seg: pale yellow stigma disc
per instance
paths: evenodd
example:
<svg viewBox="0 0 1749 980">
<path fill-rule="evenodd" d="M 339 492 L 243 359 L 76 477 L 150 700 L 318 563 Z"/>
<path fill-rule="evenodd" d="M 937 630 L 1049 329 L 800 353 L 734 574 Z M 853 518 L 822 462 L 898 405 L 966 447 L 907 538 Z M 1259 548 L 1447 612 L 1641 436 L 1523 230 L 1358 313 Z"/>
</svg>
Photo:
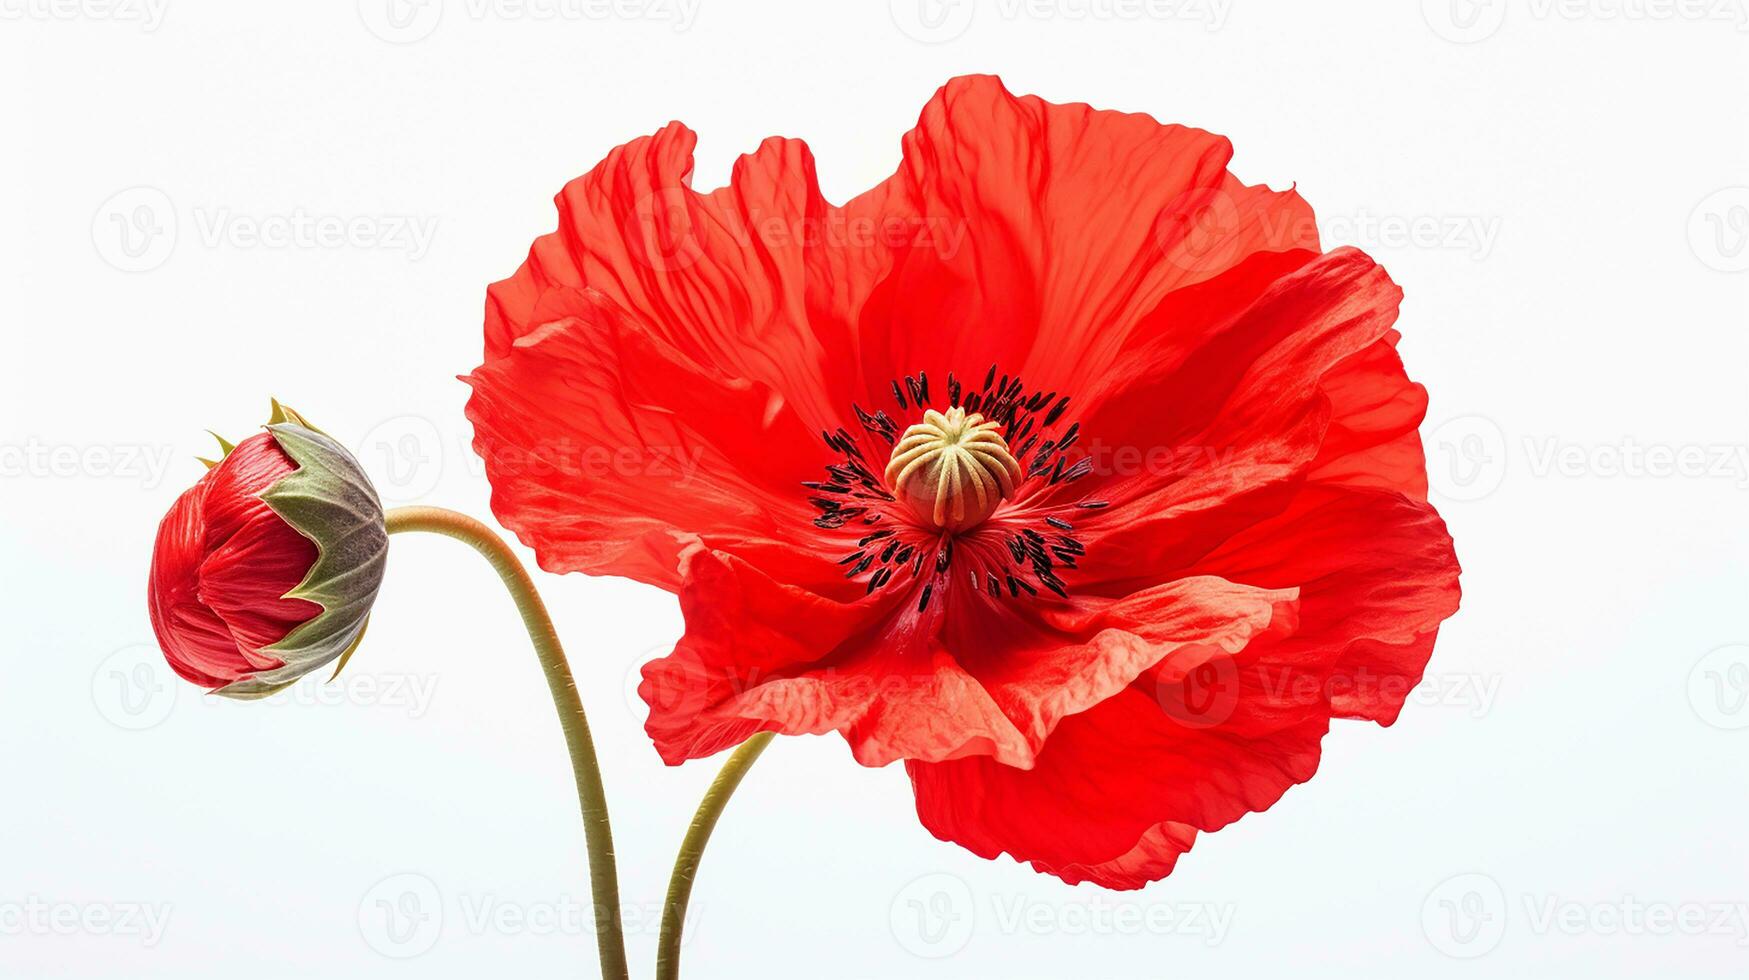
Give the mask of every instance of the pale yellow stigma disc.
<svg viewBox="0 0 1749 980">
<path fill-rule="evenodd" d="M 922 520 L 936 528 L 957 532 L 986 520 L 1021 482 L 1022 471 L 1000 432 L 1001 426 L 977 413 L 968 414 L 956 406 L 945 413 L 928 409 L 922 421 L 907 428 L 894 447 L 884 475 L 894 495 L 908 504 Z"/>
</svg>

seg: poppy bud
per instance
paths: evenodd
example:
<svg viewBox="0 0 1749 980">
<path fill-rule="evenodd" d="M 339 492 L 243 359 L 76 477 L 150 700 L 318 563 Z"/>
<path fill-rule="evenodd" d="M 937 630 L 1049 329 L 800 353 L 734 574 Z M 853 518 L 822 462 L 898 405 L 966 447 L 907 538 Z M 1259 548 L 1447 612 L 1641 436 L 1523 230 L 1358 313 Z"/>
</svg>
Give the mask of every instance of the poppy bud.
<svg viewBox="0 0 1749 980">
<path fill-rule="evenodd" d="M 349 655 L 361 638 L 383 576 L 388 541 L 381 502 L 358 462 L 350 453 L 295 412 L 276 403 L 266 430 L 233 446 L 220 437 L 223 459 L 208 462 L 209 472 L 177 499 L 160 525 L 154 549 L 149 586 L 150 616 L 157 639 L 171 667 L 182 677 L 228 697 L 251 699 L 277 692 L 312 671 Z"/>
</svg>

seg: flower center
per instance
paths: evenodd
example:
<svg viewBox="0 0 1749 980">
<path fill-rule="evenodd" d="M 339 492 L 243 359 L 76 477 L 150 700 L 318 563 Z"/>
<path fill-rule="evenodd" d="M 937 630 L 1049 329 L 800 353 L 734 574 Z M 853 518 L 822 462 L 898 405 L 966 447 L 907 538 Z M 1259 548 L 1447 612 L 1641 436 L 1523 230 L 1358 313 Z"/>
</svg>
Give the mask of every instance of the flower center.
<svg viewBox="0 0 1749 980">
<path fill-rule="evenodd" d="M 831 455 L 823 480 L 804 482 L 825 547 L 841 547 L 846 579 L 865 579 L 868 594 L 892 586 L 916 596 L 916 612 L 942 607 L 951 597 L 977 595 L 990 602 L 1027 598 L 1043 602 L 1067 600 L 1069 588 L 1060 573 L 1073 572 L 1088 549 L 1075 535 L 1075 521 L 1089 511 L 1107 508 L 1109 501 L 1089 498 L 1081 480 L 1091 474 L 1094 461 L 1080 444 L 1080 425 L 1064 419 L 1071 398 L 1055 391 L 1032 391 L 991 365 L 979 387 L 947 374 L 945 407 L 938 407 L 925 372 L 891 381 L 896 420 L 886 409 L 851 406 L 861 430 L 822 430 L 821 438 Z M 884 470 L 870 464 L 883 451 L 889 455 Z"/>
<path fill-rule="evenodd" d="M 960 531 L 984 522 L 1003 500 L 1013 495 L 1024 475 L 1000 432 L 1000 424 L 956 406 L 943 413 L 929 408 L 921 421 L 908 427 L 893 448 L 883 477 L 893 494 L 910 506 L 923 523 L 945 531 Z"/>
</svg>

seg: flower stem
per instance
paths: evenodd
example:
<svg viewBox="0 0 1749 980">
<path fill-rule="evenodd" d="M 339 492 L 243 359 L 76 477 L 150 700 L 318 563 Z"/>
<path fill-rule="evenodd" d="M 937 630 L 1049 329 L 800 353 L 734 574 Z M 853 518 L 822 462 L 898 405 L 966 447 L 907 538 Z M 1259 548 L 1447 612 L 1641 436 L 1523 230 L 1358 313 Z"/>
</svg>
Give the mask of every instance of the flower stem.
<svg viewBox="0 0 1749 980">
<path fill-rule="evenodd" d="M 659 936 L 656 974 L 657 980 L 677 980 L 679 973 L 679 953 L 685 914 L 694 880 L 705 847 L 730 797 L 772 739 L 773 732 L 762 732 L 754 735 L 737 748 L 714 780 L 701 801 L 680 848 L 668 888 Z"/>
<path fill-rule="evenodd" d="M 463 514 L 440 508 L 417 506 L 392 509 L 385 514 L 388 533 L 419 531 L 440 534 L 466 543 L 487 559 L 507 587 L 524 622 L 548 683 L 570 754 L 588 848 L 593 902 L 601 971 L 604 980 L 627 980 L 629 973 L 620 919 L 618 882 L 609 816 L 598 762 L 578 691 L 548 612 L 524 566 L 500 536 L 484 524 Z"/>
</svg>

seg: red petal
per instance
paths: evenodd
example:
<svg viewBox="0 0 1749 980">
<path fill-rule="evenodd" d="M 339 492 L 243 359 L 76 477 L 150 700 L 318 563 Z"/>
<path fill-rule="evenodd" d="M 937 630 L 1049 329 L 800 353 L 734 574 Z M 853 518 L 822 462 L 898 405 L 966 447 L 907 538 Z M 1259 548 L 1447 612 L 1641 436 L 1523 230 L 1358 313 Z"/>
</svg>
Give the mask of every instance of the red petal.
<svg viewBox="0 0 1749 980">
<path fill-rule="evenodd" d="M 268 432 L 241 441 L 224 460 L 178 499 L 161 525 L 155 550 L 149 600 L 161 648 L 181 676 L 206 686 L 218 686 L 258 670 L 281 666 L 281 660 L 261 651 L 322 611 L 319 605 L 305 600 L 283 598 L 302 581 L 317 559 L 317 547 L 278 516 L 259 495 L 297 467 Z"/>
<path fill-rule="evenodd" d="M 778 581 L 736 557 L 693 545 L 682 557 L 684 581 L 679 593 L 688 629 L 672 653 L 645 666 L 639 692 L 651 710 L 645 729 L 668 764 L 718 753 L 762 729 L 796 734 L 825 732 L 834 726 L 818 722 L 832 707 L 804 697 L 749 697 L 749 693 L 782 680 L 787 674 L 816 661 L 860 630 L 882 610 L 872 602 L 846 605 Z"/>
<path fill-rule="evenodd" d="M 859 763 L 878 767 L 904 758 L 932 761 L 987 754 L 1009 765 L 1030 766 L 1062 718 L 1100 703 L 1162 660 L 1196 650 L 1231 654 L 1273 622 L 1279 623 L 1293 593 L 1247 588 L 1209 577 L 1166 584 L 1114 603 L 1088 603 L 1082 611 L 1055 612 L 1036 622 L 1012 615 L 1001 622 L 977 594 L 942 601 L 925 613 L 885 592 L 853 604 L 835 603 L 801 589 L 779 584 L 742 561 L 700 549 L 688 553 L 681 597 L 688 630 L 671 656 L 647 665 L 642 693 L 652 709 L 648 730 L 669 763 L 715 753 L 762 729 L 794 734 L 843 733 Z"/>
<path fill-rule="evenodd" d="M 1148 830 L 1131 850 L 1112 860 L 1090 864 L 1051 865 L 1044 862 L 1034 862 L 1035 869 L 1058 877 L 1070 884 L 1089 882 L 1114 890 L 1134 890 L 1170 875 L 1180 855 L 1189 851 L 1195 842 L 1196 830 L 1184 824 L 1162 823 Z"/>
<path fill-rule="evenodd" d="M 198 574 L 205 536 L 200 503 L 206 487 L 205 481 L 181 493 L 161 522 L 153 551 L 148 600 L 151 622 L 160 648 L 177 675 L 208 688 L 221 686 L 251 669 L 222 620 L 198 599 Z"/>
<path fill-rule="evenodd" d="M 886 590 L 856 603 L 837 603 L 776 581 L 731 556 L 695 548 L 684 557 L 686 576 L 680 595 L 688 629 L 672 655 L 645 666 L 640 693 L 652 709 L 646 729 L 669 764 L 722 751 L 761 729 L 795 735 L 842 731 L 860 763 L 879 766 L 911 752 L 938 757 L 975 753 L 1025 754 L 1025 741 L 980 685 L 934 645 L 910 604 L 897 604 L 898 590 Z"/>
<path fill-rule="evenodd" d="M 1331 422 L 1308 478 L 1314 482 L 1376 487 L 1400 492 L 1422 501 L 1428 493 L 1425 460 L 1418 429 L 1427 407 L 1425 388 L 1408 380 L 1395 346 L 1399 335 L 1393 330 L 1385 338 L 1342 362 L 1325 375 L 1320 388 L 1331 403 Z"/>
<path fill-rule="evenodd" d="M 1128 857 L 1152 828 L 1167 822 L 1214 831 L 1245 814 L 1270 807 L 1286 789 L 1314 774 L 1327 721 L 1315 716 L 1300 725 L 1258 738 L 1245 737 L 1220 726 L 1192 728 L 1169 716 L 1155 699 L 1134 686 L 1094 708 L 1063 721 L 1030 771 L 1007 767 L 983 757 L 935 764 L 908 762 L 921 821 L 933 833 L 989 858 L 1004 852 L 1048 870 L 1101 865 Z M 1236 680 L 1242 687 L 1250 683 L 1242 672 Z"/>
<path fill-rule="evenodd" d="M 598 295 L 563 289 L 547 293 L 539 308 L 548 325 L 517 339 L 466 379 L 475 389 L 466 411 L 475 428 L 474 447 L 486 463 L 494 514 L 532 548 L 546 570 L 623 575 L 671 589 L 680 587 L 679 554 L 698 539 L 756 562 L 784 578 L 842 592 L 847 586 L 835 564 L 813 555 L 802 535 L 813 516 L 799 483 L 819 477 L 822 451 L 784 398 L 765 384 L 724 375 L 633 324 Z"/>
<path fill-rule="evenodd" d="M 1114 602 L 1082 598 L 1072 607 L 1024 607 L 1032 616 L 963 592 L 967 601 L 949 608 L 943 635 L 956 663 L 974 677 L 1025 738 L 1024 754 L 994 754 L 1005 765 L 1028 767 L 1061 719 L 1099 704 L 1166 659 L 1194 650 L 1235 654 L 1264 629 L 1291 621 L 1294 592 L 1252 588 L 1209 576 L 1182 579 L 1150 588 Z M 933 762 L 931 755 L 914 751 L 904 757 Z"/>
<path fill-rule="evenodd" d="M 1010 95 L 993 75 L 952 79 L 926 106 L 916 128 L 904 138 L 904 163 L 888 182 L 845 206 L 851 220 L 887 221 L 900 214 L 917 228 L 861 320 L 864 370 L 872 391 L 920 368 L 981 372 L 992 360 L 1044 387 L 1077 388 L 1115 361 L 1138 322 L 1173 290 L 1215 276 L 1257 251 L 1317 248 L 1311 212 L 1296 195 L 1243 186 L 1225 171 L 1232 147 L 1224 137 L 1135 115 Z"/>
<path fill-rule="evenodd" d="M 1098 539 L 1083 562 L 1078 582 L 1107 582 L 1106 590 L 1121 591 L 1169 577 L 1222 540 L 1283 508 L 1318 456 L 1332 408 L 1322 386 L 1326 373 L 1388 334 L 1401 293 L 1379 266 L 1359 251 L 1345 249 L 1317 257 L 1274 283 L 1252 304 L 1209 333 L 1195 348 L 1170 334 L 1126 359 L 1127 372 L 1090 400 L 1083 427 L 1105 442 L 1107 458 L 1098 495 L 1114 504 L 1077 524 L 1084 537 Z"/>
<path fill-rule="evenodd" d="M 811 155 L 800 141 L 772 139 L 735 164 L 730 186 L 705 196 L 690 189 L 695 133 L 677 123 L 617 148 L 591 172 L 569 183 L 558 196 L 559 230 L 536 240 L 522 269 L 489 289 L 486 320 L 486 358 L 504 357 L 516 339 L 540 329 L 548 318 L 539 311 L 542 295 L 555 287 L 590 288 L 665 345 L 696 362 L 714 365 L 727 375 L 762 383 L 781 394 L 815 429 L 839 418 L 853 359 L 848 323 L 872 285 L 873 270 L 864 266 L 880 256 L 832 233 L 833 213 L 819 193 Z"/>
<path fill-rule="evenodd" d="M 1267 652 L 1283 663 L 1272 683 L 1281 691 L 1291 683 L 1301 685 L 1302 698 L 1330 702 L 1336 715 L 1392 723 L 1411 689 L 1419 682 L 1440 623 L 1456 611 L 1460 600 L 1459 566 L 1443 522 L 1431 506 L 1392 492 L 1360 488 L 1309 487 L 1286 512 L 1235 537 L 1198 564 L 1198 570 L 1273 588 L 1299 587 L 1301 623 L 1296 635 L 1277 641 Z"/>
<path fill-rule="evenodd" d="M 1299 590 L 1298 623 L 1268 630 L 1235 654 L 1196 658 L 1190 651 L 1170 656 L 1124 693 L 1062 721 L 1029 772 L 977 758 L 938 765 L 910 764 L 921 817 L 934 833 L 987 857 L 1005 851 L 1050 872 L 1118 887 L 1136 887 L 1171 869 L 1172 848 L 1143 838 L 1150 828 L 1169 822 L 1209 831 L 1273 803 L 1288 787 L 1311 776 L 1317 765 L 1319 741 L 1332 716 L 1390 720 L 1418 678 L 1439 623 L 1457 609 L 1457 568 L 1442 523 L 1427 505 L 1390 492 L 1330 487 L 1308 490 L 1281 516 L 1244 533 L 1199 564 L 1199 571 L 1270 588 Z"/>
</svg>

